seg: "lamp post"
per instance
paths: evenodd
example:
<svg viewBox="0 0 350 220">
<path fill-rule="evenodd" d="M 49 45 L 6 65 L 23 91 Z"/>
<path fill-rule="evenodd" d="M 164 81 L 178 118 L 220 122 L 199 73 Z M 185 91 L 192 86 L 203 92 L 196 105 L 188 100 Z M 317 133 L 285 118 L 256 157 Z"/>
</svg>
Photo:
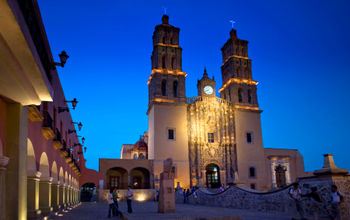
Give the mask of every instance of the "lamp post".
<svg viewBox="0 0 350 220">
<path fill-rule="evenodd" d="M 75 98 L 71 101 L 64 101 L 67 103 L 72 103 L 72 106 L 74 110 L 78 102 L 76 98 Z"/>
</svg>

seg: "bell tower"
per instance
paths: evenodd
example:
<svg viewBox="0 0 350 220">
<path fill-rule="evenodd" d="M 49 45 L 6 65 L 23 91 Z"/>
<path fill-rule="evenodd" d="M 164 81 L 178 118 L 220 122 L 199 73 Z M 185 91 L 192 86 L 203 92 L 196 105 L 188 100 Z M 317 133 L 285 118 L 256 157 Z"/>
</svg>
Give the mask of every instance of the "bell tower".
<svg viewBox="0 0 350 220">
<path fill-rule="evenodd" d="M 149 91 L 149 103 L 147 112 L 149 123 L 148 131 L 149 135 L 148 150 L 148 159 L 154 160 L 153 167 L 156 187 L 159 183 L 160 174 L 163 170 L 163 161 L 172 157 L 175 167 L 175 183 L 188 189 L 190 176 L 189 171 L 188 141 L 187 128 L 187 102 L 185 94 L 185 81 L 186 73 L 182 71 L 182 49 L 179 45 L 179 35 L 180 29 L 169 24 L 169 15 L 163 15 L 162 20 L 162 24 L 156 26 L 153 35 L 153 50 L 151 58 L 152 64 L 152 71 L 148 81 Z"/>
<path fill-rule="evenodd" d="M 258 109 L 258 105 L 256 85 L 259 83 L 252 79 L 251 60 L 248 56 L 248 41 L 239 39 L 237 36 L 236 30 L 232 29 L 230 33 L 230 37 L 221 49 L 222 53 L 223 61 L 221 68 L 223 84 L 222 88 L 219 90 L 221 97 L 237 105 L 244 106 L 247 108 Z"/>
<path fill-rule="evenodd" d="M 253 184 L 258 189 L 262 189 L 267 187 L 264 177 L 267 175 L 264 166 L 264 153 L 261 126 L 260 113 L 263 112 L 259 109 L 257 97 L 257 82 L 252 79 L 251 60 L 248 56 L 248 41 L 237 38 L 236 29 L 230 30 L 230 37 L 221 49 L 222 53 L 223 61 L 221 68 L 223 84 L 219 91 L 222 98 L 230 102 L 234 107 L 233 115 L 235 131 L 235 145 L 237 156 L 237 161 L 238 181 L 244 182 L 248 188 Z M 254 177 L 248 172 L 254 171 Z"/>
<path fill-rule="evenodd" d="M 202 79 L 198 80 L 197 85 L 198 92 L 198 96 L 213 97 L 215 97 L 215 84 L 214 75 L 212 80 L 208 76 L 208 74 L 206 68 L 204 68 L 204 71 Z"/>
<path fill-rule="evenodd" d="M 153 50 L 151 58 L 152 64 L 152 71 L 148 81 L 149 89 L 149 105 L 155 102 L 174 102 L 185 101 L 185 79 L 186 73 L 182 71 L 182 49 L 179 45 L 179 35 L 180 29 L 169 24 L 169 15 L 163 15 L 162 20 L 162 24 L 156 26 L 153 35 Z"/>
</svg>

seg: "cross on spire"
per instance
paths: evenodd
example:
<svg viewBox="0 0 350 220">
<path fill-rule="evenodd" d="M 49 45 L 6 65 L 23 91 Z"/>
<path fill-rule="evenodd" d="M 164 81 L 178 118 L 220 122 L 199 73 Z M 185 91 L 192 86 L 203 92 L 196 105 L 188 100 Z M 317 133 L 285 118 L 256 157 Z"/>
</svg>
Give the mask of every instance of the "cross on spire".
<svg viewBox="0 0 350 220">
<path fill-rule="evenodd" d="M 233 20 L 228 21 L 231 23 L 232 26 L 232 30 L 234 28 L 234 24 L 237 23 Z"/>
</svg>

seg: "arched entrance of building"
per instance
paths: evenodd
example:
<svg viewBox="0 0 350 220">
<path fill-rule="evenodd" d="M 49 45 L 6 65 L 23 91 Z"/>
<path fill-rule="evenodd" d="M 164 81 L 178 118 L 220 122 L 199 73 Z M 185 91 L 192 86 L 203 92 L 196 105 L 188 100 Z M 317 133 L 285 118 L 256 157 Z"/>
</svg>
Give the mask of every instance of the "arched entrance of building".
<svg viewBox="0 0 350 220">
<path fill-rule="evenodd" d="M 119 167 L 113 167 L 108 170 L 106 176 L 107 188 L 111 189 L 112 188 L 123 189 L 127 189 L 128 185 L 128 173 L 126 169 Z"/>
<path fill-rule="evenodd" d="M 286 185 L 286 170 L 287 170 L 284 166 L 280 165 L 278 165 L 278 167 L 277 165 L 275 169 L 276 181 L 277 187 L 282 187 Z"/>
<path fill-rule="evenodd" d="M 97 197 L 96 189 L 96 185 L 94 183 L 90 182 L 86 183 L 81 186 L 81 201 L 84 202 L 89 202 L 96 201 Z"/>
<path fill-rule="evenodd" d="M 206 166 L 206 182 L 207 188 L 219 188 L 221 184 L 220 177 L 220 169 L 218 165 L 211 163 Z"/>
<path fill-rule="evenodd" d="M 130 172 L 130 184 L 132 188 L 137 189 L 149 189 L 150 187 L 150 173 L 147 169 L 140 167 L 139 167 L 132 169 Z"/>
</svg>

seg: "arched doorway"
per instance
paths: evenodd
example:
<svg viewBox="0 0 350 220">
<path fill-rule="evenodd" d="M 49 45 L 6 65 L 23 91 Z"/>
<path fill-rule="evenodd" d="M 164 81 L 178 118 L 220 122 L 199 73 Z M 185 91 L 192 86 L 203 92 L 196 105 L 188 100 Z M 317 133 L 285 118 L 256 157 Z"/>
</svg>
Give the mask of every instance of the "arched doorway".
<svg viewBox="0 0 350 220">
<path fill-rule="evenodd" d="M 280 165 L 278 165 L 278 167 L 277 165 L 275 169 L 276 181 L 277 187 L 282 187 L 286 185 L 286 170 L 287 170 L 284 166 Z"/>
<path fill-rule="evenodd" d="M 81 201 L 84 202 L 89 202 L 96 201 L 97 197 L 96 189 L 96 185 L 94 183 L 90 182 L 83 184 L 81 188 Z"/>
<path fill-rule="evenodd" d="M 132 188 L 137 189 L 146 189 L 150 188 L 150 173 L 147 169 L 140 167 L 136 168 L 135 168 L 130 171 L 130 184 Z"/>
<path fill-rule="evenodd" d="M 207 188 L 219 188 L 221 184 L 220 177 L 220 169 L 218 165 L 211 163 L 206 166 L 206 182 Z"/>
<path fill-rule="evenodd" d="M 106 176 L 107 178 L 106 180 L 107 184 L 107 188 L 111 189 L 112 188 L 123 189 L 127 189 L 128 185 L 128 173 L 126 169 L 119 167 L 113 167 L 115 168 L 110 168 L 107 172 Z"/>
</svg>

